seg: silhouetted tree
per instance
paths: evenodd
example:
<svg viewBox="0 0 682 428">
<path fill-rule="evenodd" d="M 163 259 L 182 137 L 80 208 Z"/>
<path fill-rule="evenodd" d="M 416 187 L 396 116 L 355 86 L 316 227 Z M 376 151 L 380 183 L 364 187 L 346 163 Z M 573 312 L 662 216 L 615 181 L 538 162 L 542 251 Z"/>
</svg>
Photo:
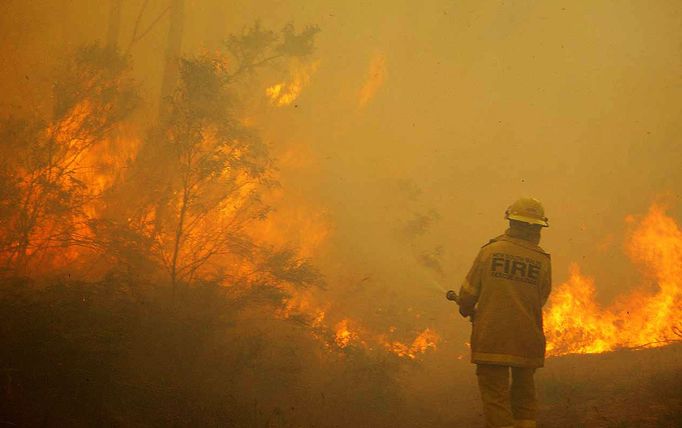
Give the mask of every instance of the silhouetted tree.
<svg viewBox="0 0 682 428">
<path fill-rule="evenodd" d="M 276 60 L 284 58 L 304 58 L 313 53 L 315 36 L 319 32 L 319 28 L 315 26 L 308 26 L 297 33 L 292 23 L 285 25 L 279 33 L 264 29 L 258 21 L 251 26 L 247 28 L 240 33 L 229 36 L 225 43 L 226 49 L 237 65 L 228 73 L 228 78 L 232 80 L 245 74 L 252 73 Z"/>
</svg>

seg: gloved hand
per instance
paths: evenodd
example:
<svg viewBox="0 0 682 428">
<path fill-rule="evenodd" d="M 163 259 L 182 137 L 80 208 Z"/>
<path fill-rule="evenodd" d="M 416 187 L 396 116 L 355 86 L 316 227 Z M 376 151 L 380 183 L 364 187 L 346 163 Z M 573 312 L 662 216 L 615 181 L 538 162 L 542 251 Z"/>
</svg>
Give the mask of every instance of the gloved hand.
<svg viewBox="0 0 682 428">
<path fill-rule="evenodd" d="M 459 313 L 464 317 L 469 317 L 470 321 L 473 322 L 476 314 L 476 310 L 474 309 L 473 309 L 469 312 L 463 311 L 462 307 L 460 305 Z"/>
</svg>

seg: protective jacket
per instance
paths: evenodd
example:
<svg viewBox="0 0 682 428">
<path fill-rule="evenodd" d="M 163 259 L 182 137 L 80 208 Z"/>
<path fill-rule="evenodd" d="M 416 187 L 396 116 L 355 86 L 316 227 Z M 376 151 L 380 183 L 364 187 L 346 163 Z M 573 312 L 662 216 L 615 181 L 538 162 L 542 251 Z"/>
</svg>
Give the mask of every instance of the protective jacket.
<svg viewBox="0 0 682 428">
<path fill-rule="evenodd" d="M 493 239 L 481 248 L 460 290 L 460 312 L 465 316 L 473 315 L 473 324 L 471 340 L 471 361 L 476 364 L 491 364 L 521 367 L 540 367 L 544 366 L 545 344 L 542 317 L 542 308 L 551 292 L 551 263 L 549 254 L 537 245 L 539 238 L 526 236 L 510 228 L 505 234 Z"/>
</svg>

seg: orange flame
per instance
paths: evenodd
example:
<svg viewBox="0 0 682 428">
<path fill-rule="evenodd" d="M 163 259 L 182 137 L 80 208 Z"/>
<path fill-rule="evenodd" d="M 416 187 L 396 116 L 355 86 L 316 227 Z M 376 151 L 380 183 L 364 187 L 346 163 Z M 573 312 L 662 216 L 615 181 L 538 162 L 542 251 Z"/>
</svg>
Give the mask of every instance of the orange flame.
<svg viewBox="0 0 682 428">
<path fill-rule="evenodd" d="M 662 346 L 673 341 L 681 339 L 682 301 L 682 232 L 674 220 L 666 215 L 662 207 L 654 205 L 634 229 L 626 245 L 629 256 L 634 262 L 642 265 L 645 272 L 655 279 L 657 289 L 654 293 L 638 290 L 629 294 L 607 308 L 601 308 L 594 300 L 595 289 L 593 279 L 583 276 L 577 265 L 572 266 L 570 279 L 555 289 L 545 314 L 545 327 L 548 355 L 554 356 L 572 353 L 595 353 L 606 352 L 621 348 L 634 348 Z M 634 217 L 627 217 L 627 222 L 635 224 Z"/>
<path fill-rule="evenodd" d="M 327 350 L 332 352 L 349 348 L 359 348 L 371 351 L 376 349 L 391 353 L 398 357 L 413 360 L 431 350 L 436 350 L 441 337 L 432 328 L 426 328 L 409 343 L 389 339 L 388 335 L 394 334 L 397 329 L 394 325 L 388 328 L 388 334 L 374 332 L 356 320 L 344 318 L 339 321 L 330 329 L 327 323 L 327 314 L 331 306 L 328 302 L 322 304 L 308 291 L 294 290 L 293 294 L 288 300 L 278 315 L 284 318 L 300 318 L 305 319 L 310 327 L 312 336 L 323 342 Z M 331 332 L 331 337 L 324 332 Z"/>
<path fill-rule="evenodd" d="M 435 350 L 437 348 L 437 344 L 440 338 L 436 332 L 429 328 L 427 328 L 417 336 L 410 345 L 397 341 L 388 342 L 384 340 L 383 343 L 386 349 L 400 357 L 405 357 L 411 359 L 415 359 L 418 354 L 422 354 L 431 349 Z"/>
<path fill-rule="evenodd" d="M 372 100 L 379 89 L 384 83 L 386 76 L 386 59 L 384 54 L 378 53 L 375 54 L 370 63 L 367 77 L 364 84 L 359 92 L 358 101 L 360 107 L 364 107 L 368 102 Z"/>
<path fill-rule="evenodd" d="M 316 71 L 319 65 L 319 60 L 308 65 L 301 65 L 296 62 L 291 64 L 290 81 L 280 82 L 266 88 L 266 94 L 272 104 L 279 107 L 290 105 L 298 98 L 303 89 L 309 82 L 312 76 Z"/>
<path fill-rule="evenodd" d="M 75 104 L 63 117 L 47 125 L 40 137 L 55 144 L 51 148 L 49 161 L 42 165 L 30 164 L 34 169 L 29 170 L 19 161 L 16 165 L 16 173 L 21 191 L 25 194 L 22 206 L 17 208 L 22 212 L 32 212 L 36 215 L 31 217 L 35 223 L 28 222 L 23 225 L 24 241 L 23 258 L 18 264 L 25 265 L 24 270 L 35 275 L 53 269 L 58 269 L 76 261 L 79 257 L 94 251 L 86 245 L 93 237 L 87 225 L 88 220 L 95 218 L 102 206 L 100 197 L 120 175 L 125 164 L 137 149 L 137 140 L 99 135 L 90 135 L 87 131 L 88 126 L 99 125 L 101 120 L 91 100 L 87 98 Z M 55 194 L 60 191 L 66 193 L 73 192 L 76 196 L 69 200 L 74 205 L 58 219 L 44 214 Z M 0 264 L 17 262 L 17 252 L 10 249 L 0 255 Z M 118 134 L 124 132 L 123 125 L 115 127 Z M 81 245 L 72 245 L 75 241 Z"/>
<path fill-rule="evenodd" d="M 345 319 L 336 324 L 335 341 L 338 347 L 343 349 L 353 342 L 358 340 L 358 334 L 350 330 L 349 325 L 349 319 Z"/>
</svg>

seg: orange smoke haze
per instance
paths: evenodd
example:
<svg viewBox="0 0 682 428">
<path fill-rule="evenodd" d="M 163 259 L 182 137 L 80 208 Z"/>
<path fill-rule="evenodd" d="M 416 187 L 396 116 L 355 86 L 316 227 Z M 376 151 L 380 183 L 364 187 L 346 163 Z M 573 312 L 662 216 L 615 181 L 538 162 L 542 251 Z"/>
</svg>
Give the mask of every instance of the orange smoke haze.
<svg viewBox="0 0 682 428">
<path fill-rule="evenodd" d="M 480 247 L 506 230 L 505 209 L 520 196 L 541 200 L 551 227 L 543 228 L 540 244 L 552 257 L 553 290 L 543 311 L 548 360 L 538 374 L 539 426 L 650 426 L 649 414 L 678 415 L 682 311 L 682 83 L 682 1 L 586 0 L 551 2 L 276 0 L 64 0 L 54 1 L 0 0 L 0 421 L 21 426 L 273 426 L 405 427 L 478 426 L 482 417 L 470 347 L 471 323 L 444 294 L 459 289 Z M 663 383 L 668 395 L 669 409 L 657 391 Z M 626 410 L 643 419 L 615 418 Z"/>
<path fill-rule="evenodd" d="M 214 0 L 186 6 L 180 54 L 189 57 L 223 49 L 226 38 L 262 21 L 263 28 L 281 28 L 289 23 L 318 25 L 322 30 L 309 57 L 291 59 L 236 80 L 235 111 L 247 133 L 258 134 L 273 154 L 266 177 L 278 185 L 255 185 L 240 175 L 233 180 L 240 189 L 211 216 L 196 216 L 189 248 L 179 250 L 179 257 L 201 258 L 206 240 L 220 235 L 241 208 L 257 198 L 269 207 L 240 229 L 262 252 L 284 252 L 296 268 L 314 266 L 324 278 L 325 287 L 291 290 L 279 317 L 304 320 L 310 331 L 337 351 L 362 346 L 417 360 L 436 353 L 452 359 L 465 353 L 469 326 L 429 283 L 457 289 L 480 245 L 504 230 L 503 209 L 519 195 L 533 195 L 544 202 L 552 225 L 543 232 L 542 245 L 552 254 L 556 286 L 545 313 L 549 355 L 611 351 L 623 347 L 660 346 L 675 338 L 680 316 L 680 206 L 678 196 L 672 196 L 667 214 L 656 204 L 644 218 L 631 217 L 626 259 L 616 247 L 623 215 L 642 212 L 660 195 L 676 195 L 682 181 L 679 143 L 681 102 L 679 5 L 654 8 L 629 1 L 623 7 L 581 0 L 563 8 L 547 1 L 523 5 L 438 1 L 417 8 L 413 3 L 309 1 L 304 8 L 294 1 L 237 2 L 234 9 Z M 138 215 L 121 220 L 149 236 L 159 228 L 157 213 L 182 206 L 182 192 L 173 192 L 161 203 L 143 206 L 135 197 L 147 183 L 131 185 L 114 199 L 109 193 L 132 175 L 131 165 L 143 157 L 140 150 L 167 99 L 160 96 L 170 18 L 160 3 L 124 2 L 117 47 L 127 55 L 144 103 L 96 140 L 79 132 L 84 124 L 97 125 L 109 107 L 98 110 L 87 95 L 99 91 L 93 83 L 65 115 L 54 115 L 51 94 L 54 70 L 80 46 L 102 41 L 109 16 L 97 2 L 78 1 L 39 5 L 14 0 L 3 4 L 1 32 L 0 109 L 4 116 L 40 112 L 46 120 L 42 137 L 54 139 L 67 155 L 60 164 L 73 169 L 73 179 L 56 181 L 82 190 L 82 210 L 37 225 L 27 238 L 30 263 L 23 272 L 95 277 L 106 272 L 108 262 L 88 228 L 98 216 L 140 203 Z M 220 254 L 196 273 L 200 279 L 222 277 L 221 283 L 260 283 L 262 258 L 246 261 L 232 254 Z M 155 242 L 166 262 L 172 259 L 174 230 L 168 227 Z M 76 244 L 66 247 L 55 244 L 66 223 Z M 203 147 L 217 144 L 214 130 L 202 128 Z M 23 189 L 32 186 L 26 171 L 18 177 Z M 145 161 L 143 170 L 155 170 L 154 161 Z M 142 11 L 142 29 L 135 23 Z M 230 176 L 230 168 L 215 175 Z M 0 261 L 12 264 L 6 253 Z"/>
</svg>

